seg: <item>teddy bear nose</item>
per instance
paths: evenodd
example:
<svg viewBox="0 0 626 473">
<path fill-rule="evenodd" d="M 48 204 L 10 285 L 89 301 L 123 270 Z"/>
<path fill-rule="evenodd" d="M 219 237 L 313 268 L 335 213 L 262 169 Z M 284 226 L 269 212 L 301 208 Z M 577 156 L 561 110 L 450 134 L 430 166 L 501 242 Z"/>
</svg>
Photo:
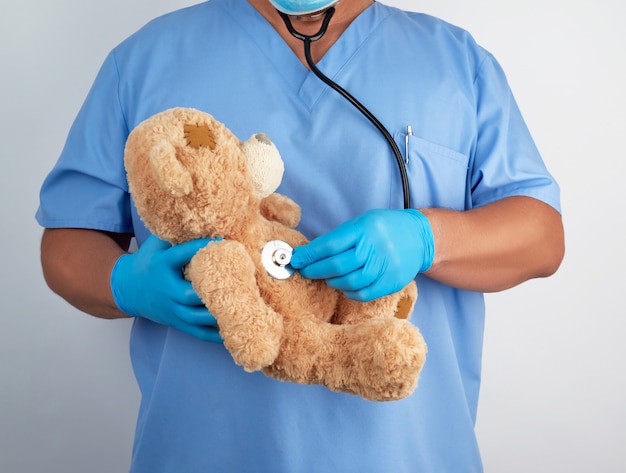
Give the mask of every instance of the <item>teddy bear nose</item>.
<svg viewBox="0 0 626 473">
<path fill-rule="evenodd" d="M 262 144 L 271 145 L 272 143 L 268 136 L 264 133 L 258 133 L 254 135 L 254 138 Z"/>
</svg>

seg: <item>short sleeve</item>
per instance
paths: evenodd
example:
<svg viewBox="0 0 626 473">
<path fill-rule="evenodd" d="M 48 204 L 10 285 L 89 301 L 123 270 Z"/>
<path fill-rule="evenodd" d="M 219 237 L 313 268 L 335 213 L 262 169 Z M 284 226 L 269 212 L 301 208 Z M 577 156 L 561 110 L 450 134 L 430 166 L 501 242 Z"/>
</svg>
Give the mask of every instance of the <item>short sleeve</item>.
<svg viewBox="0 0 626 473">
<path fill-rule="evenodd" d="M 524 121 L 501 67 L 491 55 L 487 55 L 480 67 L 475 82 L 475 89 L 477 96 L 477 140 L 473 158 L 470 162 L 470 187 L 472 206 L 481 206 L 505 197 L 516 196 L 527 196 L 536 198 L 545 202 L 560 212 L 560 193 L 558 184 L 548 171 Z"/>
<path fill-rule="evenodd" d="M 129 196 L 123 160 L 124 150 L 128 132 L 118 97 L 119 77 L 113 51 L 104 62 L 86 99 L 70 130 L 63 150 L 56 164 L 44 181 L 40 193 L 40 205 L 35 217 L 42 226 L 52 228 L 86 228 L 117 232 L 131 232 L 132 228 Z"/>
</svg>

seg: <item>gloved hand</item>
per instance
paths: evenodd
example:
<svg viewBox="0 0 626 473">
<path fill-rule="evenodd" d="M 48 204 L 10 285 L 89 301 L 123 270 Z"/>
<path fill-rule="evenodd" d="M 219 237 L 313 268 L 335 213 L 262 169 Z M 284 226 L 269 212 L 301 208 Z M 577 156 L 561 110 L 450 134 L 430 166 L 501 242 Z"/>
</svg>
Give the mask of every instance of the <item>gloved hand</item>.
<svg viewBox="0 0 626 473">
<path fill-rule="evenodd" d="M 333 230 L 315 239 L 307 245 L 295 248 L 291 260 L 291 266 L 299 270 L 302 276 L 313 279 L 325 279 L 331 287 L 341 290 L 350 298 L 361 301 L 367 301 L 397 292 L 410 282 L 419 273 L 428 270 L 432 264 L 434 256 L 434 238 L 429 221 L 422 213 L 414 209 L 398 210 L 382 210 L 368 211 L 344 223 Z"/>
<path fill-rule="evenodd" d="M 151 235 L 141 246 L 137 252 L 120 256 L 112 271 L 110 280 L 113 297 L 118 308 L 130 316 L 147 318 L 157 323 L 172 327 L 203 340 L 216 343 L 223 342 L 218 330 L 216 319 L 209 313 L 190 283 L 183 278 L 183 268 L 195 254 L 212 240 L 200 239 L 173 246 L 169 243 Z"/>
</svg>

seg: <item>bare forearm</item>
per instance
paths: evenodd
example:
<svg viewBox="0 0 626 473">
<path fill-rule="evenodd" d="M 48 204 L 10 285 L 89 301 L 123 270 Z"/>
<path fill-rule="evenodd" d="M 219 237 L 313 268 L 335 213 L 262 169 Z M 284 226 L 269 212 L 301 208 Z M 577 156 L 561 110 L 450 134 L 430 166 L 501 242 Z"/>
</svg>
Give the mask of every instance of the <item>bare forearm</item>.
<svg viewBox="0 0 626 473">
<path fill-rule="evenodd" d="M 506 289 L 532 278 L 549 276 L 556 271 L 562 260 L 564 251 L 563 228 L 561 218 L 557 211 L 543 202 L 527 197 L 511 197 L 464 213 L 440 209 L 422 209 L 423 213 L 430 219 L 435 239 L 435 259 L 431 268 L 426 274 L 433 279 L 459 288 L 483 292 L 493 292 Z"/>
<path fill-rule="evenodd" d="M 100 231 L 80 229 L 45 229 L 41 244 L 41 259 L 44 276 L 50 288 L 78 309 L 95 316 L 103 318 L 119 318 L 127 316 L 117 309 L 111 293 L 110 284 L 110 274 L 115 263 L 128 247 L 130 236 L 109 234 Z"/>
</svg>

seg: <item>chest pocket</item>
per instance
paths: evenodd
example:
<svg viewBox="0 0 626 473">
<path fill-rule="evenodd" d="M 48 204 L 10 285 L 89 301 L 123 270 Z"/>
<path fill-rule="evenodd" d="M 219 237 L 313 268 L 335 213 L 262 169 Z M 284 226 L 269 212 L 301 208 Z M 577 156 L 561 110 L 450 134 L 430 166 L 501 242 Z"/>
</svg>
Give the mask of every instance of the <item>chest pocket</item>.
<svg viewBox="0 0 626 473">
<path fill-rule="evenodd" d="M 408 139 L 408 158 L 407 171 L 409 182 L 412 207 L 419 208 L 437 207 L 458 210 L 466 210 L 469 200 L 468 175 L 468 168 L 469 158 L 463 154 L 412 135 Z"/>
</svg>

